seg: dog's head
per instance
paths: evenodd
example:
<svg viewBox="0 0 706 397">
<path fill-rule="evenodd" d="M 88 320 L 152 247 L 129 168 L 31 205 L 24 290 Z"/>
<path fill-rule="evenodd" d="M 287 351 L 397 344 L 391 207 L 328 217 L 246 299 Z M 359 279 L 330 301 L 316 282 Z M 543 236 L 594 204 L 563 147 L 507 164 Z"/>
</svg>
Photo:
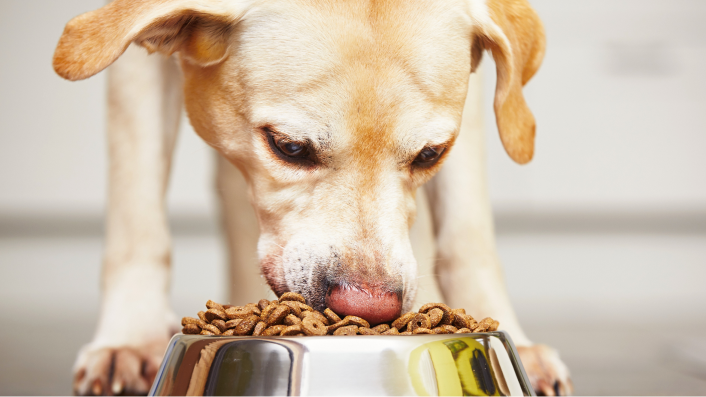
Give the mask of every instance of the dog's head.
<svg viewBox="0 0 706 397">
<path fill-rule="evenodd" d="M 246 178 L 261 227 L 259 250 L 263 273 L 276 294 L 296 290 L 318 309 L 326 304 L 344 314 L 355 314 L 376 322 L 387 320 L 410 308 L 416 289 L 416 266 L 407 234 L 415 218 L 415 191 L 436 172 L 451 149 L 458 131 L 470 73 L 477 66 L 485 49 L 493 51 L 498 74 L 495 108 L 502 141 L 509 155 L 520 164 L 532 159 L 535 122 L 523 99 L 522 87 L 538 68 L 545 48 L 542 25 L 525 0 L 386 1 L 220 0 L 117 0 L 101 9 L 80 16 L 68 23 L 53 59 L 56 72 L 72 81 L 94 75 L 115 61 L 132 41 L 160 53 L 178 53 L 184 75 L 186 109 L 196 132 L 241 170 Z"/>
</svg>

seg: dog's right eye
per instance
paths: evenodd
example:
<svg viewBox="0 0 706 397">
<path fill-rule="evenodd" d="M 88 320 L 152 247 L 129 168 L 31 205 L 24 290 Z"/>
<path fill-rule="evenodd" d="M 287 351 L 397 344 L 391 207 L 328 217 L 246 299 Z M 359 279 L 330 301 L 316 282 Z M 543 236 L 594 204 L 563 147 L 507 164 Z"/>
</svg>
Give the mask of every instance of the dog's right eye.
<svg viewBox="0 0 706 397">
<path fill-rule="evenodd" d="M 299 164 L 306 163 L 313 163 L 313 152 L 309 147 L 309 143 L 295 141 L 276 133 L 269 128 L 264 128 L 268 141 L 273 152 L 279 157 L 287 162 Z"/>
</svg>

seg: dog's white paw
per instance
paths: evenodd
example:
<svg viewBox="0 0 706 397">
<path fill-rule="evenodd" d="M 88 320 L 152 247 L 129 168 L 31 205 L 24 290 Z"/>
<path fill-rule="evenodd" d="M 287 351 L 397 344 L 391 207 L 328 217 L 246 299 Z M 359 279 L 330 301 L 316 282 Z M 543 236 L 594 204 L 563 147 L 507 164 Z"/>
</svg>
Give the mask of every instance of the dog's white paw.
<svg viewBox="0 0 706 397">
<path fill-rule="evenodd" d="M 162 359 L 168 340 L 158 340 L 141 347 L 113 347 L 93 348 L 89 345 L 85 346 L 80 353 L 74 371 L 73 391 L 77 395 L 146 395 L 149 391 Z"/>
<path fill-rule="evenodd" d="M 570 379 L 570 375 L 567 367 L 561 360 L 556 350 L 544 345 L 535 345 L 531 346 L 518 346 L 517 349 L 526 372 L 537 396 L 548 396 L 569 395 L 573 394 L 573 385 Z"/>
</svg>

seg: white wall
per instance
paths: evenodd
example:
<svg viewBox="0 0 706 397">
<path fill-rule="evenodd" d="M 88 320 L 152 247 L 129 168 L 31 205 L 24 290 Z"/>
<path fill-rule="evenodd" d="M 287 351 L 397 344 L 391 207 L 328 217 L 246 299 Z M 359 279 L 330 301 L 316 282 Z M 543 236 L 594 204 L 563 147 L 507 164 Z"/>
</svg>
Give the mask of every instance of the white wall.
<svg viewBox="0 0 706 397">
<path fill-rule="evenodd" d="M 706 1 L 598 0 L 592 2 L 535 0 L 534 4 L 545 23 L 549 42 L 545 63 L 526 89 L 527 99 L 536 116 L 538 125 L 536 158 L 529 166 L 520 167 L 511 162 L 500 146 L 490 106 L 494 83 L 491 59 L 486 56 L 490 178 L 493 203 L 501 211 L 521 212 L 530 211 L 636 210 L 647 211 L 706 209 L 706 157 L 702 153 L 706 145 L 706 28 Z M 0 8 L 0 213 L 89 212 L 99 214 L 105 202 L 106 152 L 104 134 L 104 75 L 76 83 L 64 82 L 51 70 L 51 55 L 65 23 L 75 15 L 99 7 L 103 0 L 39 1 L 2 0 Z M 177 213 L 205 213 L 212 207 L 212 160 L 209 150 L 186 125 L 180 139 L 169 199 L 170 207 Z"/>
</svg>

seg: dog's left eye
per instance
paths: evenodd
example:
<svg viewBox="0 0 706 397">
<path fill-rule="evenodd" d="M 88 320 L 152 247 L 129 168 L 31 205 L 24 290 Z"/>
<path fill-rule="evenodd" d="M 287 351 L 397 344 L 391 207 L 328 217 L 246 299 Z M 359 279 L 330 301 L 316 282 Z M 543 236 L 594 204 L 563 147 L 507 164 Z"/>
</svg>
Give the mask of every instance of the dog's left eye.
<svg viewBox="0 0 706 397">
<path fill-rule="evenodd" d="M 447 148 L 440 146 L 435 147 L 425 147 L 417 156 L 414 161 L 415 165 L 423 167 L 428 167 L 436 163 Z"/>
</svg>

